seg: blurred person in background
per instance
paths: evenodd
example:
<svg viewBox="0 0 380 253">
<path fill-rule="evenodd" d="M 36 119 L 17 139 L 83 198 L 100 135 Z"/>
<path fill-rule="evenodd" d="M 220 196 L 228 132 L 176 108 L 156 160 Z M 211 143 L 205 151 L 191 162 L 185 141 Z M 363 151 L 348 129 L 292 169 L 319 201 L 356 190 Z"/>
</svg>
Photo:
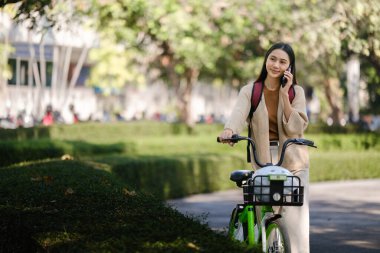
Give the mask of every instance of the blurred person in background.
<svg viewBox="0 0 380 253">
<path fill-rule="evenodd" d="M 53 125 L 54 123 L 54 119 L 53 110 L 51 105 L 48 105 L 46 108 L 45 114 L 42 119 L 42 125 L 47 126 Z"/>
</svg>

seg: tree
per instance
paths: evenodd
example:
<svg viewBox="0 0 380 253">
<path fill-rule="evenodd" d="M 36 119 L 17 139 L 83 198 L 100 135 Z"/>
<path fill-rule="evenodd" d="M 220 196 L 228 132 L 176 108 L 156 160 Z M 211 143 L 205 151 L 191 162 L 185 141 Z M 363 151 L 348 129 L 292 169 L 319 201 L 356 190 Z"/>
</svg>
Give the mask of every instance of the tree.
<svg viewBox="0 0 380 253">
<path fill-rule="evenodd" d="M 287 1 L 275 0 L 257 1 L 239 0 L 222 1 L 138 0 L 119 0 L 93 1 L 86 4 L 80 1 L 71 1 L 76 9 L 82 14 L 96 18 L 98 31 L 107 35 L 116 44 L 120 45 L 138 60 L 127 57 L 126 68 L 133 72 L 133 68 L 146 72 L 147 82 L 153 81 L 157 78 L 164 79 L 177 90 L 180 111 L 182 120 L 190 125 L 189 106 L 192 87 L 198 79 L 206 79 L 212 82 L 230 84 L 238 86 L 255 77 L 261 68 L 264 53 L 270 44 L 281 40 L 292 44 L 297 54 L 299 79 L 310 85 L 324 90 L 335 123 L 341 122 L 343 117 L 342 88 L 340 80 L 346 64 L 352 54 L 357 54 L 380 73 L 379 48 L 379 2 L 368 0 L 358 2 L 353 0 L 328 2 L 299 0 Z"/>
<path fill-rule="evenodd" d="M 344 70 L 347 62 L 356 55 L 370 63 L 380 73 L 379 65 L 380 59 L 380 19 L 378 15 L 380 8 L 380 2 L 371 0 L 361 1 L 346 0 L 348 1 L 343 1 L 317 2 L 311 3 L 307 1 L 301 1 L 299 7 L 300 13 L 297 15 L 304 17 L 299 23 L 298 31 L 309 31 L 301 35 L 298 40 L 303 46 L 299 48 L 303 51 L 305 62 L 313 66 L 316 63 L 324 79 L 321 83 L 324 84 L 326 96 L 332 110 L 332 116 L 335 123 L 341 122 L 343 115 L 343 108 L 341 102 L 342 91 L 339 88 L 339 81 L 341 74 Z M 315 71 L 314 67 L 311 71 Z"/>
<path fill-rule="evenodd" d="M 103 3 L 94 2 L 92 12 L 98 15 L 98 24 L 99 30 L 113 32 L 117 42 L 123 44 L 129 49 L 135 47 L 140 49 L 141 55 L 147 57 L 149 70 L 159 70 L 158 78 L 166 80 L 177 92 L 179 113 L 181 120 L 191 127 L 193 122 L 190 116 L 190 100 L 192 88 L 199 78 L 224 81 L 230 81 L 237 87 L 244 80 L 251 79 L 259 71 L 258 60 L 262 60 L 264 51 L 263 46 L 267 47 L 269 43 L 266 39 L 262 41 L 258 31 L 251 27 L 257 23 L 258 29 L 269 26 L 256 6 L 263 6 L 263 10 L 271 8 L 265 4 L 256 5 L 250 1 L 243 0 L 229 1 L 178 1 L 174 0 L 158 1 L 136 1 L 124 0 L 122 1 L 110 1 Z M 272 19 L 277 19 L 274 9 Z M 286 19 L 281 16 L 282 23 Z M 283 8 L 278 5 L 277 10 Z"/>
<path fill-rule="evenodd" d="M 105 4 L 99 3 L 100 6 L 96 7 L 99 11 L 99 27 L 102 31 L 111 27 L 116 31 L 116 38 L 118 43 L 124 43 L 126 48 L 137 47 L 143 56 L 146 52 L 150 52 L 149 61 L 149 70 L 159 70 L 160 74 L 157 77 L 167 80 L 172 87 L 176 90 L 178 97 L 178 105 L 181 120 L 191 127 L 193 122 L 189 116 L 191 91 L 193 86 L 198 79 L 200 69 L 204 66 L 212 68 L 216 58 L 221 54 L 220 48 L 215 45 L 216 41 L 211 27 L 207 25 L 208 16 L 206 10 L 210 8 L 211 1 L 202 2 L 194 1 L 183 3 L 178 1 L 168 0 L 162 2 L 156 1 L 136 1 L 124 0 Z"/>
</svg>

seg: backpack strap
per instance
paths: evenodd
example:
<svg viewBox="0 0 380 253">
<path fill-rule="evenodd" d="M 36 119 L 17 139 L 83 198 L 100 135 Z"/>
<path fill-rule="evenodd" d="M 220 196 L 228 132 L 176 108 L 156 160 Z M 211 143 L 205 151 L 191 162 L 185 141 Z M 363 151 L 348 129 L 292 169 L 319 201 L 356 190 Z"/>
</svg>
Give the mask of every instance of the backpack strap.
<svg viewBox="0 0 380 253">
<path fill-rule="evenodd" d="M 259 81 L 260 82 L 255 82 L 253 85 L 251 97 L 251 106 L 248 118 L 248 137 L 251 137 L 251 131 L 252 129 L 251 122 L 253 115 L 257 108 L 259 103 L 260 103 L 263 92 L 263 83 Z M 288 91 L 289 99 L 290 103 L 292 103 L 294 99 L 296 94 L 294 84 L 291 86 Z M 247 162 L 250 163 L 251 161 L 250 149 L 250 145 L 248 141 L 247 146 Z"/>
<path fill-rule="evenodd" d="M 253 84 L 253 85 L 251 97 L 251 106 L 248 118 L 249 119 L 248 124 L 248 136 L 250 139 L 251 135 L 251 131 L 252 129 L 251 122 L 253 115 L 257 108 L 259 103 L 260 103 L 263 92 L 263 86 L 262 82 L 257 82 Z M 250 143 L 248 141 L 247 143 L 247 162 L 250 163 L 251 161 Z"/>
<path fill-rule="evenodd" d="M 260 103 L 262 94 L 263 94 L 263 86 L 262 82 L 257 82 L 253 84 L 251 99 L 251 108 L 249 114 L 249 120 L 251 120 L 253 115 L 253 114 L 257 108 L 259 103 Z"/>
<path fill-rule="evenodd" d="M 294 99 L 296 94 L 296 93 L 295 91 L 294 84 L 292 85 L 291 86 L 288 91 L 289 99 L 291 105 Z"/>
</svg>

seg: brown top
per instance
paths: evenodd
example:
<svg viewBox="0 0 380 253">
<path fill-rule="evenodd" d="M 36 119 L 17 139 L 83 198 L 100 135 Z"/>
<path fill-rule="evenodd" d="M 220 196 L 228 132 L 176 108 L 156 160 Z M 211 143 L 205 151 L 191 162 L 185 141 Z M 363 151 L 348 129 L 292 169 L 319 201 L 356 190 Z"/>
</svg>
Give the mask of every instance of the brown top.
<svg viewBox="0 0 380 253">
<path fill-rule="evenodd" d="M 264 88 L 263 90 L 267 107 L 268 112 L 269 124 L 269 139 L 270 141 L 275 140 L 279 140 L 278 128 L 277 117 L 277 113 L 279 98 L 279 88 L 272 90 L 268 89 L 264 84 Z"/>
<path fill-rule="evenodd" d="M 288 119 L 285 118 L 283 110 L 283 98 L 279 95 L 278 111 L 277 118 L 278 124 L 279 146 L 280 151 L 285 141 L 290 138 L 303 138 L 303 134 L 308 124 L 308 120 L 306 112 L 306 101 L 303 88 L 298 85 L 294 86 L 296 95 L 291 105 L 292 111 Z M 269 142 L 269 121 L 261 119 L 268 119 L 268 112 L 266 105 L 265 97 L 262 98 L 250 122 L 252 126 L 251 135 L 256 145 L 257 156 L 262 163 L 270 163 L 271 161 Z M 229 118 L 224 127 L 231 129 L 234 133 L 238 134 L 242 133 L 247 125 L 247 118 L 249 114 L 251 106 L 251 98 L 253 86 L 253 82 L 241 87 L 237 100 Z M 309 162 L 308 147 L 299 145 L 292 145 L 287 148 L 282 166 L 288 169 L 293 173 L 309 168 Z M 252 158 L 252 165 L 253 169 L 259 169 L 259 167 Z"/>
</svg>

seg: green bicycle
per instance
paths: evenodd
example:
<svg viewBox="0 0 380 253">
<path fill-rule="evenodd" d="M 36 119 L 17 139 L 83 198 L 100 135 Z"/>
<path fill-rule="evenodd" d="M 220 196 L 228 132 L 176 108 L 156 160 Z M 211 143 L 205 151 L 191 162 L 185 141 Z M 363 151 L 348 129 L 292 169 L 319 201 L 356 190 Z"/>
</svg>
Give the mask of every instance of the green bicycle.
<svg viewBox="0 0 380 253">
<path fill-rule="evenodd" d="M 299 138 L 289 139 L 284 143 L 279 162 L 274 165 L 270 163 L 264 165 L 258 161 L 254 141 L 248 137 L 234 135 L 229 139 L 222 139 L 225 141 L 236 143 L 243 140 L 248 141 L 251 146 L 256 164 L 262 168 L 255 172 L 251 170 L 236 170 L 231 173 L 230 179 L 236 183 L 238 187 L 243 188 L 243 194 L 244 204 L 239 204 L 233 209 L 230 220 L 228 230 L 228 236 L 238 241 L 244 242 L 248 247 L 252 247 L 261 243 L 263 252 L 268 253 L 291 253 L 289 238 L 281 222 L 281 215 L 274 211 L 273 207 L 290 206 L 303 206 L 304 189 L 298 176 L 295 176 L 285 168 L 281 167 L 284 157 L 285 151 L 288 146 L 293 144 L 300 145 L 305 145 L 316 148 L 313 141 Z M 217 142 L 223 141 L 218 137 Z"/>
</svg>

